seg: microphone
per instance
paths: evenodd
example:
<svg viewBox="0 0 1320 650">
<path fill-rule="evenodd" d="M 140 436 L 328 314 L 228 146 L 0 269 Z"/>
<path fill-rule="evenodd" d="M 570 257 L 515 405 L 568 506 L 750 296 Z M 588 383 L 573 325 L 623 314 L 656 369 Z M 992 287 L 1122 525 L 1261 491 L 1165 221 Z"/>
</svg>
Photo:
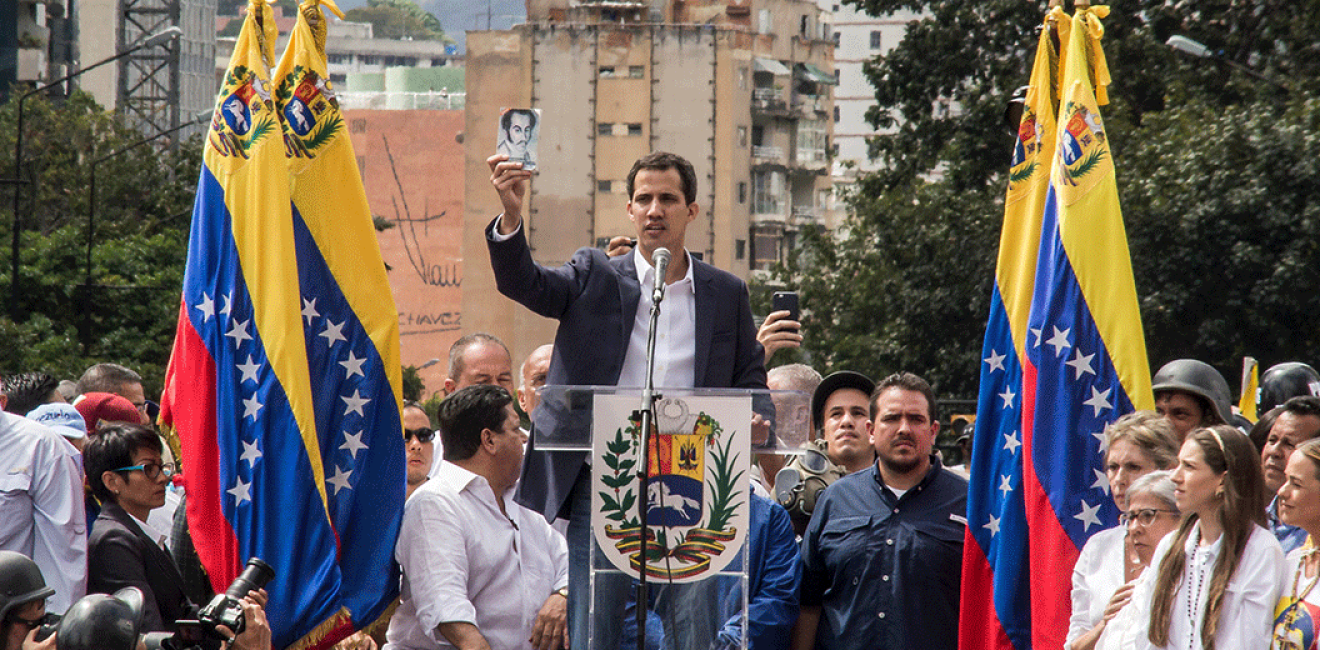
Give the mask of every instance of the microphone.
<svg viewBox="0 0 1320 650">
<path fill-rule="evenodd" d="M 653 291 L 653 304 L 660 303 L 663 299 L 666 284 L 665 279 L 667 274 L 667 270 L 672 258 L 672 254 L 667 248 L 661 247 L 652 252 L 652 260 L 655 270 L 655 281 Z"/>
</svg>

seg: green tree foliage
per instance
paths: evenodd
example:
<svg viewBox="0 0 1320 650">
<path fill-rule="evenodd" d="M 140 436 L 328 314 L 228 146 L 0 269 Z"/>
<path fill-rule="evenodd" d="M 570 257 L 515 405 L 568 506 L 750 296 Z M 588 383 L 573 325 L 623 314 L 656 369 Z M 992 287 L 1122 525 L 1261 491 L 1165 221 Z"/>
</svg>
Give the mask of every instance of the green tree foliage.
<svg viewBox="0 0 1320 650">
<path fill-rule="evenodd" d="M 1318 118 L 1315 96 L 1320 82 L 1319 7 L 1313 3 L 1142 0 L 1135 6 L 1115 6 L 1105 25 L 1104 45 L 1113 79 L 1104 118 L 1111 136 L 1152 366 L 1185 355 L 1213 362 L 1230 378 L 1243 353 L 1269 363 L 1290 359 L 1310 360 L 1320 341 L 1314 315 L 1320 312 L 1320 250 L 1316 233 Z M 808 237 L 773 282 L 801 289 L 809 357 L 820 370 L 854 368 L 878 376 L 901 368 L 923 373 L 944 396 L 975 396 L 979 354 L 991 289 L 1012 136 L 1001 117 L 1012 90 L 1026 82 L 1045 5 L 1004 0 L 971 3 L 918 0 L 848 0 L 873 15 L 918 11 L 899 46 L 865 65 L 878 101 L 867 117 L 884 134 L 873 139 L 872 152 L 885 169 L 863 177 L 848 202 L 852 215 L 836 236 Z M 1212 60 L 1188 60 L 1162 44 L 1174 32 L 1202 41 L 1228 58 L 1288 82 L 1290 95 Z"/>
<path fill-rule="evenodd" d="M 23 189 L 18 318 L 8 313 L 11 283 L 8 247 L 13 230 L 12 205 L 7 199 L 0 208 L 0 236 L 6 244 L 0 294 L 6 314 L 0 318 L 0 372 L 45 371 L 62 378 L 75 378 L 92 363 L 111 361 L 132 367 L 143 375 L 149 391 L 158 392 L 173 341 L 193 197 L 200 163 L 201 145 L 197 140 L 179 145 L 177 154 L 148 145 L 131 148 L 123 154 L 107 157 L 140 141 L 144 135 L 124 125 L 81 92 L 58 105 L 35 96 L 26 102 L 23 177 L 33 181 Z M 106 158 L 95 167 L 97 190 L 91 286 L 86 283 L 89 183 L 94 161 Z M 16 130 L 14 100 L 0 108 L 0 150 L 13 151 Z M 13 178 L 13 159 L 7 158 L 0 165 L 4 177 Z"/>
<path fill-rule="evenodd" d="M 367 22 L 373 24 L 373 35 L 377 38 L 391 39 L 436 40 L 453 43 L 453 39 L 446 35 L 438 18 L 422 9 L 413 0 L 368 0 L 367 6 L 345 11 L 345 19 L 354 22 Z"/>
</svg>

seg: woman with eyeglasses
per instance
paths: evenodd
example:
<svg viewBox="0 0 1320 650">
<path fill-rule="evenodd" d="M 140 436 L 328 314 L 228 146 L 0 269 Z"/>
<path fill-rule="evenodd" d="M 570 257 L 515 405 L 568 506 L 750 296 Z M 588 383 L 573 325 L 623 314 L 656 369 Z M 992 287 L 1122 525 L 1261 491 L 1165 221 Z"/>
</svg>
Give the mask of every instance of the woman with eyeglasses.
<svg viewBox="0 0 1320 650">
<path fill-rule="evenodd" d="M 1171 471 L 1163 470 L 1147 474 L 1136 480 L 1127 491 L 1128 509 L 1120 518 L 1120 525 L 1127 530 L 1129 568 L 1135 568 L 1141 575 L 1119 590 L 1127 594 L 1120 599 L 1116 597 L 1106 611 L 1103 630 L 1095 644 L 1099 650 L 1126 650 L 1134 647 L 1136 631 L 1145 612 L 1138 606 L 1129 604 L 1131 593 L 1144 582 L 1152 579 L 1153 572 L 1145 570 L 1151 565 L 1156 547 L 1163 538 L 1178 527 L 1180 515 L 1175 496 L 1176 485 L 1170 480 Z"/>
<path fill-rule="evenodd" d="M 175 631 L 175 620 L 194 617 L 196 609 L 185 595 L 182 578 L 173 560 L 163 544 L 166 534 L 147 523 L 149 512 L 165 504 L 166 488 L 173 470 L 162 463 L 162 446 L 160 437 L 148 427 L 127 423 L 107 423 L 100 426 L 84 448 L 84 465 L 93 493 L 102 503 L 102 509 L 94 523 L 88 549 L 88 592 L 112 594 L 122 588 L 132 586 L 142 590 L 144 599 L 142 631 Z"/>
<path fill-rule="evenodd" d="M 1285 481 L 1278 491 L 1278 514 L 1283 523 L 1304 529 L 1308 535 L 1305 545 L 1287 554 L 1285 576 L 1282 597 L 1276 609 L 1275 623 L 1272 648 L 1276 650 L 1315 650 L 1320 644 L 1320 589 L 1316 588 L 1320 578 L 1320 500 L 1320 439 L 1312 439 L 1299 446 L 1290 456 L 1285 468 Z"/>
<path fill-rule="evenodd" d="M 1284 556 L 1279 542 L 1264 526 L 1264 489 L 1260 459 L 1247 436 L 1231 426 L 1221 425 L 1191 431 L 1178 454 L 1178 466 L 1171 477 L 1176 486 L 1175 499 L 1184 516 L 1176 532 L 1165 537 L 1155 549 L 1152 579 L 1144 581 L 1134 592 L 1133 603 L 1146 612 L 1140 619 L 1135 641 L 1136 649 L 1165 648 L 1180 650 L 1241 650 L 1267 647 L 1284 576 Z"/>
<path fill-rule="evenodd" d="M 1066 643 L 1070 650 L 1093 650 L 1112 619 L 1129 601 L 1135 580 L 1143 567 L 1131 561 L 1131 526 L 1118 526 L 1093 535 L 1080 553 L 1072 574 L 1072 609 Z M 1168 420 L 1151 411 L 1139 411 L 1123 416 L 1105 429 L 1106 452 L 1105 465 L 1110 494 L 1120 512 L 1129 513 L 1129 488 L 1139 479 L 1153 472 L 1171 468 L 1176 461 L 1178 441 Z"/>
</svg>

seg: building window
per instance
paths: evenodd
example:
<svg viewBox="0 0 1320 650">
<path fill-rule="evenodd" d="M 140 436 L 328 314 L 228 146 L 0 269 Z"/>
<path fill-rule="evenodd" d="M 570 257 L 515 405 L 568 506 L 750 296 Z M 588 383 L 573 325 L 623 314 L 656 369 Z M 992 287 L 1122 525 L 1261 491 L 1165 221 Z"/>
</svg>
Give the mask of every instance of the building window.
<svg viewBox="0 0 1320 650">
<path fill-rule="evenodd" d="M 745 65 L 738 68 L 738 82 L 740 90 L 746 90 L 748 87 L 748 69 Z"/>
<path fill-rule="evenodd" d="M 748 131 L 746 126 L 737 126 L 738 147 L 746 148 L 748 144 Z"/>
<path fill-rule="evenodd" d="M 366 65 L 379 65 L 379 57 L 374 55 L 363 55 L 361 58 L 361 64 Z"/>
<path fill-rule="evenodd" d="M 735 257 L 738 261 L 744 259 L 746 255 L 746 239 L 735 239 Z"/>
<path fill-rule="evenodd" d="M 762 146 L 764 138 L 764 127 L 760 125 L 753 125 L 752 132 L 752 146 L 755 147 Z"/>
<path fill-rule="evenodd" d="M 770 11 L 767 9 L 761 9 L 758 13 L 758 33 L 765 34 L 770 34 L 773 30 L 771 15 Z"/>
<path fill-rule="evenodd" d="M 802 15 L 800 18 L 800 36 L 805 37 L 809 36 L 810 32 L 809 29 L 810 23 L 810 19 L 808 15 Z"/>
<path fill-rule="evenodd" d="M 769 270 L 780 261 L 780 235 L 774 232 L 758 231 L 753 233 L 751 268 L 758 270 Z"/>
<path fill-rule="evenodd" d="M 609 180 L 598 180 L 597 185 L 597 189 L 598 193 L 606 194 L 611 193 L 612 189 L 612 182 Z"/>
<path fill-rule="evenodd" d="M 747 194 L 748 186 L 747 182 L 743 181 L 738 183 L 737 187 L 738 197 L 738 204 L 745 204 L 747 200 Z"/>
<path fill-rule="evenodd" d="M 636 79 L 640 79 L 644 78 L 645 74 L 645 70 L 644 66 L 638 65 L 629 66 L 629 78 Z"/>
<path fill-rule="evenodd" d="M 841 115 L 840 107 L 836 104 L 833 108 L 833 118 L 836 123 L 840 121 Z"/>
<path fill-rule="evenodd" d="M 753 214 L 782 214 L 784 201 L 784 177 L 782 172 L 774 171 L 754 173 L 753 178 Z"/>
<path fill-rule="evenodd" d="M 881 48 L 882 40 L 882 32 L 878 30 L 870 31 L 870 49 L 877 50 Z"/>
<path fill-rule="evenodd" d="M 613 135 L 613 124 L 609 123 L 598 123 L 598 136 L 609 136 Z"/>
<path fill-rule="evenodd" d="M 599 70 L 599 75 L 601 79 L 608 78 L 615 78 L 615 68 L 612 66 L 602 66 Z"/>
<path fill-rule="evenodd" d="M 629 123 L 627 126 L 629 136 L 640 136 L 643 134 L 642 127 L 642 123 Z"/>
<path fill-rule="evenodd" d="M 827 135 L 826 121 L 822 120 L 810 120 L 804 119 L 797 122 L 797 160 L 800 164 L 819 163 L 826 161 Z"/>
<path fill-rule="evenodd" d="M 832 36 L 834 43 L 836 47 L 840 46 L 841 42 L 841 32 L 835 31 Z"/>
</svg>

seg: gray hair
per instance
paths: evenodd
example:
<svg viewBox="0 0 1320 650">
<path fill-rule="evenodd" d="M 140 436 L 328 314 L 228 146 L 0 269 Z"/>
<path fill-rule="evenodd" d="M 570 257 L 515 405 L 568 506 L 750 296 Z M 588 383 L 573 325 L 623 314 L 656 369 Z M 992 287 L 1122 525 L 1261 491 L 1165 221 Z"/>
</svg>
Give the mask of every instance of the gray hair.
<svg viewBox="0 0 1320 650">
<path fill-rule="evenodd" d="M 1174 494 L 1175 486 L 1170 477 L 1172 473 L 1170 470 L 1157 470 L 1149 473 L 1137 479 L 1127 490 L 1127 497 L 1129 504 L 1135 494 L 1147 494 L 1160 500 L 1171 510 L 1178 511 Z"/>
<path fill-rule="evenodd" d="M 809 366 L 801 363 L 797 363 L 777 367 L 769 370 L 767 374 L 767 381 L 773 378 L 782 381 L 784 385 L 784 390 L 794 390 L 812 394 L 823 379 L 821 374 Z"/>
<path fill-rule="evenodd" d="M 448 360 L 449 364 L 449 378 L 457 381 L 461 376 L 465 367 L 464 356 L 468 348 L 478 345 L 498 345 L 510 359 L 510 367 L 512 363 L 512 358 L 507 346 L 498 338 L 491 334 L 481 332 L 477 332 L 461 337 L 450 347 Z"/>
<path fill-rule="evenodd" d="M 124 385 L 136 383 L 142 383 L 142 377 L 136 372 L 121 365 L 110 363 L 101 363 L 89 367 L 78 380 L 76 389 L 78 394 L 85 394 L 91 392 L 102 392 L 118 394 Z"/>
</svg>

